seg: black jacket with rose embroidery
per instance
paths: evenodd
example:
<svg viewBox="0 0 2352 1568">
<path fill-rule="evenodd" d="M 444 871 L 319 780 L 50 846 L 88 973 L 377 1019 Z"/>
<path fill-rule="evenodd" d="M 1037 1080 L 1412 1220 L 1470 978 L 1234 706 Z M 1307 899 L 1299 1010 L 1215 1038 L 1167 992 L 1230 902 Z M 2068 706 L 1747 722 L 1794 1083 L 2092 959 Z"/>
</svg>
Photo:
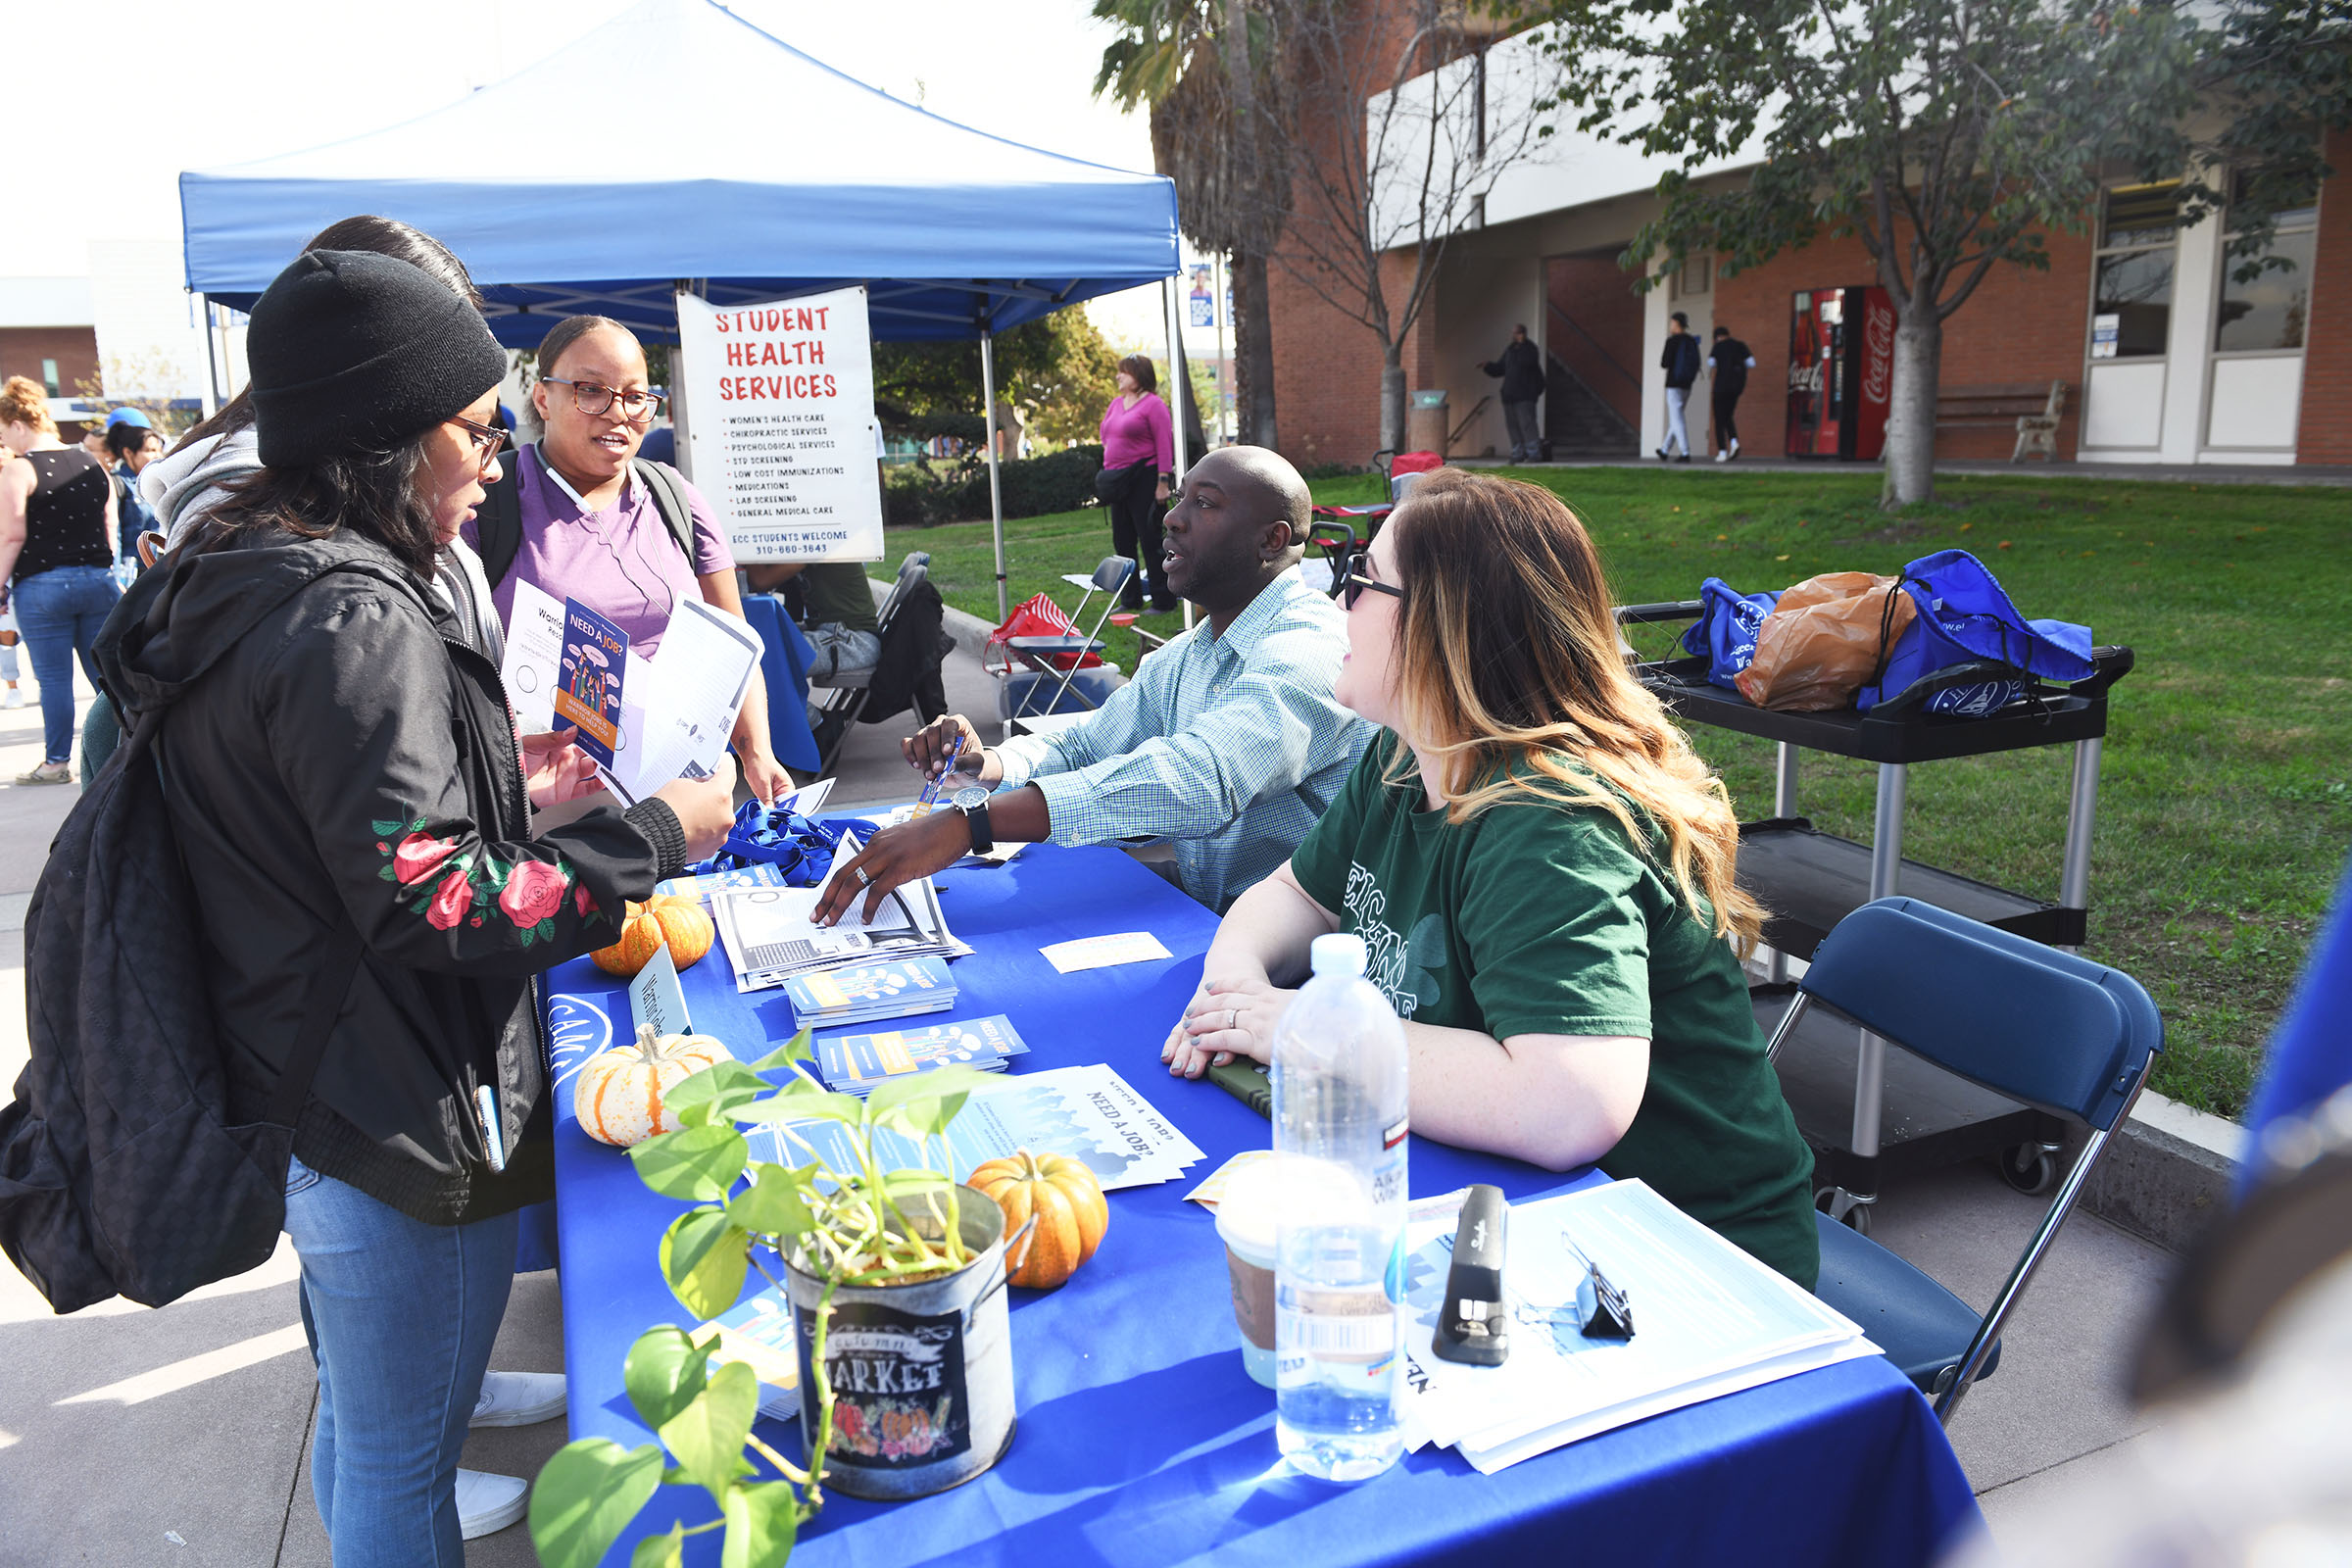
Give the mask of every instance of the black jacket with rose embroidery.
<svg viewBox="0 0 2352 1568">
<path fill-rule="evenodd" d="M 307 1164 L 429 1224 L 465 1224 L 551 1196 L 552 1115 L 534 977 L 551 966 L 614 940 L 613 913 L 678 868 L 684 847 L 674 814 L 657 801 L 623 815 L 604 808 L 534 838 L 511 718 L 496 667 L 466 644 L 452 612 L 385 549 L 340 532 L 315 541 L 274 534 L 198 555 L 179 551 L 140 580 L 111 619 L 96 649 L 102 679 L 132 726 L 148 708 L 170 706 L 158 748 L 173 823 L 203 911 L 215 1009 L 237 1105 L 258 1117 L 298 1031 L 306 985 L 338 920 L 356 924 L 365 948 L 296 1130 L 294 1152 Z M 474 1090 L 496 1088 L 510 1159 L 503 1175 L 490 1171 Z"/>
</svg>

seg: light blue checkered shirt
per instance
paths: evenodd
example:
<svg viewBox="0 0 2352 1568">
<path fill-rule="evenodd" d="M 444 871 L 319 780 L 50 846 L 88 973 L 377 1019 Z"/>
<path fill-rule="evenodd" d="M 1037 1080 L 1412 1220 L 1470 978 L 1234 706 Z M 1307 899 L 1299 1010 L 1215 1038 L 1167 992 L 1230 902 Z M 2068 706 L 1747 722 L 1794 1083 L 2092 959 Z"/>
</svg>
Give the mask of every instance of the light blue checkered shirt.
<svg viewBox="0 0 2352 1568">
<path fill-rule="evenodd" d="M 1173 839 L 1180 886 L 1217 911 L 1287 860 L 1326 809 L 1376 730 L 1338 704 L 1331 695 L 1346 645 L 1344 612 L 1292 568 L 1268 584 L 1220 638 L 1205 619 L 1143 661 L 1135 676 L 1083 722 L 1053 736 L 1016 736 L 998 749 L 1006 790 L 1035 782 L 1049 803 L 1053 843 L 1091 844 L 1139 836 Z"/>
</svg>

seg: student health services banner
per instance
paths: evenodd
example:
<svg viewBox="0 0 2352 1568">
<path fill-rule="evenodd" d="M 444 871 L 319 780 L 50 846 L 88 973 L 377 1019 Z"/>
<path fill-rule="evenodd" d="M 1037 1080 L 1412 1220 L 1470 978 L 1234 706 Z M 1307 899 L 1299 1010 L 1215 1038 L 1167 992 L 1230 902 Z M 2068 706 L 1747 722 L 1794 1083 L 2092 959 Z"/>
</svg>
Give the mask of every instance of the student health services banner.
<svg viewBox="0 0 2352 1568">
<path fill-rule="evenodd" d="M 738 563 L 871 562 L 884 556 L 865 289 L 855 287 L 767 304 L 720 307 L 684 292 L 676 296 L 694 479 L 718 512 Z"/>
</svg>

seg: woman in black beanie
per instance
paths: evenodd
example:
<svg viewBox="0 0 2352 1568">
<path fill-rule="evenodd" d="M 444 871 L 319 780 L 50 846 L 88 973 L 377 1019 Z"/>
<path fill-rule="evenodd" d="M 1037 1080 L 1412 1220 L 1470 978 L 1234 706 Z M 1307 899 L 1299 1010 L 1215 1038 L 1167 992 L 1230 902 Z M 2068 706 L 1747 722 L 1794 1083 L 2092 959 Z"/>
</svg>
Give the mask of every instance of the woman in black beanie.
<svg viewBox="0 0 2352 1568">
<path fill-rule="evenodd" d="M 217 1027 L 228 1053 L 232 1095 L 260 1116 L 313 1011 L 331 1020 L 295 1135 L 284 1220 L 301 1261 L 303 1309 L 318 1364 L 319 1401 L 312 1458 L 315 1495 L 339 1568 L 462 1564 L 455 1469 L 513 1275 L 515 1210 L 552 1195 L 551 1118 L 534 976 L 612 939 L 623 904 L 721 843 L 731 814 L 731 779 L 671 785 L 624 814 L 602 809 L 534 837 L 528 812 L 585 788 L 577 752 L 518 742 L 498 675 L 431 586 L 437 559 L 497 474 L 496 389 L 506 362 L 474 308 L 415 267 L 379 255 L 317 250 L 298 258 L 254 306 L 247 341 L 262 469 L 236 484 L 197 536 L 138 581 L 101 638 L 97 662 L 127 724 L 168 709 L 158 748 L 174 827 L 203 910 Z"/>
</svg>

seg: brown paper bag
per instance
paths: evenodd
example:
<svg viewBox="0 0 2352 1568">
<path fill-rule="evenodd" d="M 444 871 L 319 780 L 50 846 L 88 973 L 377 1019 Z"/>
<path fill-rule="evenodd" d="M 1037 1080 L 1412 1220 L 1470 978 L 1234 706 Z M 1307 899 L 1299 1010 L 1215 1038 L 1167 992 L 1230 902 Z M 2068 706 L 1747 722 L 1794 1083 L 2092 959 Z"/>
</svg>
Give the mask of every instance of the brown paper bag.
<svg viewBox="0 0 2352 1568">
<path fill-rule="evenodd" d="M 1740 693 L 1757 707 L 1777 710 L 1809 711 L 1844 708 L 1878 667 L 1883 646 L 1889 650 L 1916 613 L 1909 595 L 1897 591 L 1897 576 L 1847 571 L 1819 574 L 1788 590 L 1762 622 L 1753 662 L 1735 678 Z M 1893 600 L 1893 618 L 1886 621 L 1889 594 Z"/>
</svg>

